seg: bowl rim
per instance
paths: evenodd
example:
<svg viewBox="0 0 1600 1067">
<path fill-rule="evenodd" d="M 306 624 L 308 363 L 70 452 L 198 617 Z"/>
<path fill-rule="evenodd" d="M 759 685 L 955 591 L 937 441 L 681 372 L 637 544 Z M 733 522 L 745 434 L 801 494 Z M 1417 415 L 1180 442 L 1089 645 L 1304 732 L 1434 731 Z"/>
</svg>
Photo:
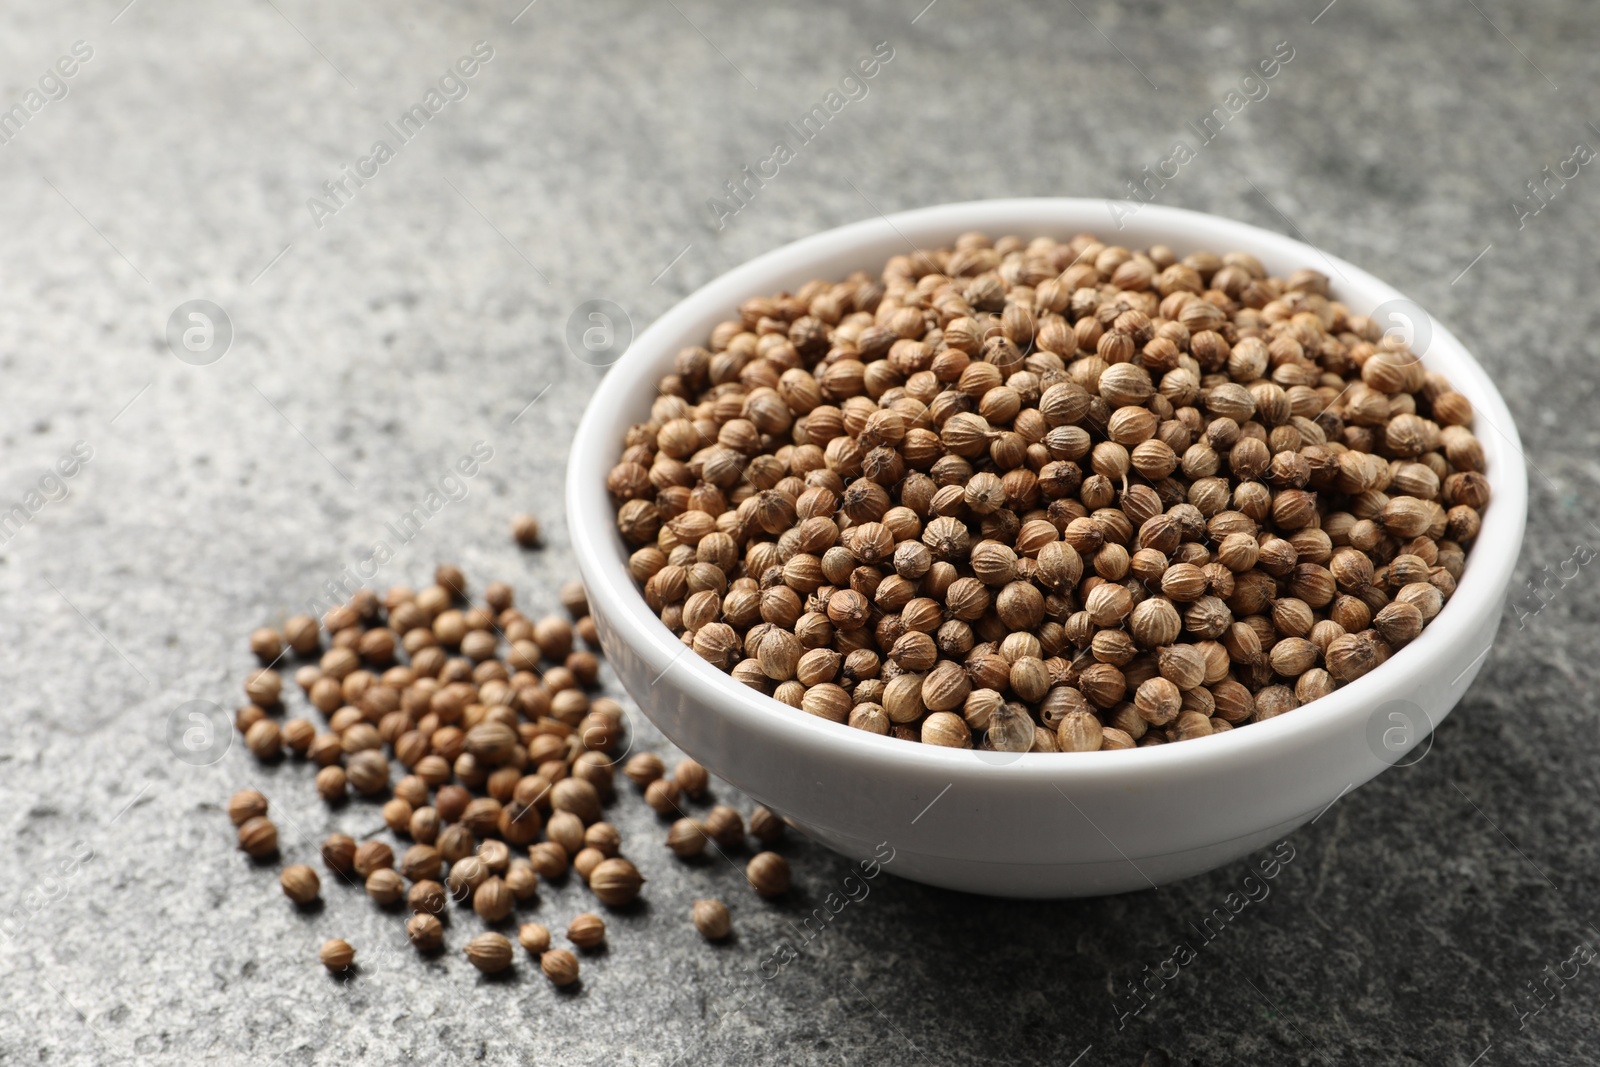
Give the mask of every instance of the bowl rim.
<svg viewBox="0 0 1600 1067">
<path fill-rule="evenodd" d="M 1490 611 L 1499 614 L 1524 532 L 1528 492 L 1521 445 L 1511 413 L 1486 372 L 1453 334 L 1429 314 L 1432 338 L 1421 358 L 1432 369 L 1442 370 L 1474 406 L 1474 432 L 1484 447 L 1492 497 L 1455 593 L 1420 635 L 1377 669 L 1290 714 L 1179 744 L 1096 752 L 1000 754 L 911 743 L 825 720 L 753 691 L 692 653 L 649 609 L 626 567 L 627 549 L 614 530 L 614 509 L 603 482 L 619 451 L 622 429 L 643 415 L 631 395 L 655 396 L 654 384 L 680 348 L 704 341 L 685 332 L 713 315 L 728 318 L 742 300 L 794 285 L 774 278 L 807 276 L 808 264 L 859 253 L 859 269 L 877 271 L 886 257 L 867 250 L 890 242 L 915 250 L 911 234 L 936 247 L 969 230 L 1065 237 L 1084 230 L 1105 234 L 1116 220 L 1111 201 L 1082 198 L 1012 198 L 949 203 L 868 218 L 797 240 L 737 265 L 682 299 L 639 335 L 596 387 L 573 438 L 565 496 L 572 543 L 590 597 L 629 649 L 646 663 L 657 685 L 670 672 L 685 697 L 779 743 L 855 764 L 873 761 L 961 776 L 999 771 L 1045 783 L 1065 781 L 1108 783 L 1155 774 L 1225 772 L 1357 728 L 1395 687 L 1431 684 L 1424 676 Z M 1142 205 L 1118 236 L 1137 235 L 1130 247 L 1160 243 L 1223 252 L 1243 249 L 1262 259 L 1275 274 L 1299 267 L 1330 267 L 1330 289 L 1374 297 L 1374 306 L 1397 299 L 1422 307 L 1380 279 L 1309 244 L 1222 216 L 1159 205 Z M 1492 644 L 1481 651 L 1455 681 L 1483 661 Z"/>
</svg>

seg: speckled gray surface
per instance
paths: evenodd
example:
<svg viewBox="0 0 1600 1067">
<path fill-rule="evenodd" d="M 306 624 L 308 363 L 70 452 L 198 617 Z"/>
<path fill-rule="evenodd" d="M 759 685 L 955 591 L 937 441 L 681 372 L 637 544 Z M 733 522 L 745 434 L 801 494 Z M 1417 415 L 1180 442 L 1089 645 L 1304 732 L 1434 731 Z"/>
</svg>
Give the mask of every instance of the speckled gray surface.
<svg viewBox="0 0 1600 1067">
<path fill-rule="evenodd" d="M 1527 445 L 1533 502 L 1519 581 L 1596 545 L 1595 178 L 1587 166 L 1518 228 L 1525 185 L 1596 139 L 1593 14 L 1582 5 L 1300 3 L 822 4 L 717 8 L 709 3 L 381 5 L 100 0 L 7 6 L 0 53 L 0 111 L 20 103 L 28 120 L 0 149 L 0 512 L 82 440 L 93 458 L 0 549 L 0 841 L 6 856 L 0 943 L 0 1062 L 1033 1063 L 1131 1066 L 1153 1048 L 1180 1064 L 1592 1064 L 1600 1031 L 1593 966 L 1560 983 L 1576 945 L 1599 947 L 1593 568 L 1508 618 L 1490 661 L 1424 760 L 1360 788 L 1300 833 L 1268 899 L 1248 908 L 1133 1017 L 1115 1000 L 1243 881 L 1249 865 L 1122 898 L 1036 905 L 971 898 L 884 877 L 774 979 L 754 976 L 801 915 L 844 878 L 846 863 L 798 840 L 788 845 L 800 889 L 784 907 L 759 907 L 720 860 L 681 868 L 637 802 L 617 809 L 632 852 L 651 877 L 647 904 L 615 918 L 610 951 L 586 961 L 582 987 L 560 995 L 524 964 L 509 981 L 484 981 L 454 954 L 423 964 L 404 945 L 400 921 L 336 885 L 319 913 L 300 915 L 234 847 L 221 803 L 242 784 L 268 791 L 294 862 L 331 826 L 371 830 L 372 809 L 322 810 L 303 766 L 258 767 L 237 745 L 209 767 L 181 763 L 168 744 L 169 720 L 185 701 L 235 702 L 246 630 L 302 605 L 479 440 L 495 456 L 376 580 L 419 582 L 437 557 L 516 582 L 524 602 L 546 607 L 569 562 L 559 494 L 567 436 L 600 372 L 565 353 L 563 324 L 581 300 L 614 299 L 640 328 L 692 288 L 753 254 L 825 227 L 921 204 L 1002 195 L 1117 195 L 1283 40 L 1294 58 L 1158 198 L 1296 234 L 1389 280 L 1454 328 L 1501 383 Z M 719 231 L 704 204 L 882 40 L 894 56 L 824 132 Z M 494 57 L 319 228 L 306 205 L 480 39 Z M 223 306 L 235 333 L 227 355 L 206 367 L 175 360 L 163 338 L 173 309 L 197 297 Z M 684 921 L 689 899 L 715 893 L 734 903 L 738 941 L 707 948 Z M 313 962 L 319 940 L 339 933 L 361 946 L 362 972 L 339 984 Z M 525 556 L 505 536 L 508 516 L 530 507 L 547 520 L 549 548 Z M 547 891 L 535 915 L 562 924 L 584 901 L 572 886 Z M 60 89 L 39 79 L 80 40 L 93 50 Z"/>
</svg>

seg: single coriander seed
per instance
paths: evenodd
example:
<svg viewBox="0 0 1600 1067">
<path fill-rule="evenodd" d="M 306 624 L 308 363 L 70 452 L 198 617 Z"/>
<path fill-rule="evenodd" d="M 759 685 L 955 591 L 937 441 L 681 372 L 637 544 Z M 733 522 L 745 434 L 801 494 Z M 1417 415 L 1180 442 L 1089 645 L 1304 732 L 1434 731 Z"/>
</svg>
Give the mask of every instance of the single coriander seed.
<svg viewBox="0 0 1600 1067">
<path fill-rule="evenodd" d="M 502 935 L 494 932 L 486 932 L 475 937 L 465 946 L 464 953 L 471 964 L 484 974 L 493 974 L 503 971 L 511 965 L 513 954 L 511 943 Z"/>
<path fill-rule="evenodd" d="M 284 869 L 280 875 L 280 884 L 286 896 L 298 905 L 309 905 L 318 898 L 320 890 L 320 879 L 311 867 L 303 865 L 293 865 Z"/>
<path fill-rule="evenodd" d="M 568 926 L 567 937 L 574 944 L 583 949 L 594 949 L 605 941 L 605 923 L 601 917 L 593 913 L 585 912 L 575 917 Z"/>
<path fill-rule="evenodd" d="M 692 913 L 692 920 L 699 933 L 708 940 L 717 941 L 726 938 L 731 931 L 731 919 L 727 907 L 719 901 L 708 899 L 699 899 L 693 902 Z"/>
<path fill-rule="evenodd" d="M 355 950 L 349 943 L 341 939 L 330 939 L 323 943 L 319 952 L 320 961 L 328 970 L 336 973 L 345 971 L 352 965 L 355 955 Z"/>
<path fill-rule="evenodd" d="M 790 886 L 790 871 L 788 863 L 782 856 L 770 851 L 765 851 L 754 856 L 747 866 L 746 873 L 747 880 L 755 891 L 763 897 L 772 898 L 782 895 Z"/>
<path fill-rule="evenodd" d="M 558 948 L 544 952 L 540 958 L 540 967 L 545 976 L 555 985 L 559 987 L 570 986 L 579 979 L 579 961 L 571 952 Z"/>
</svg>

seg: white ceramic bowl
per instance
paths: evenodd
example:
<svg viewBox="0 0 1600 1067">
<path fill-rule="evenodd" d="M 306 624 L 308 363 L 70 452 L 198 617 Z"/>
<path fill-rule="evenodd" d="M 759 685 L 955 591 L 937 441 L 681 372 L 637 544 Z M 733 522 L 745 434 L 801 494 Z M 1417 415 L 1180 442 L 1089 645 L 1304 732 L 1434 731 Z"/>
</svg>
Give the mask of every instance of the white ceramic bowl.
<svg viewBox="0 0 1600 1067">
<path fill-rule="evenodd" d="M 1379 669 L 1304 708 L 1226 733 L 1158 747 L 1113 752 L 1005 755 L 908 743 L 815 718 L 744 687 L 693 654 L 651 613 L 630 577 L 604 481 L 629 424 L 645 420 L 656 386 L 680 348 L 699 344 L 748 297 L 795 289 L 811 278 L 877 270 L 892 255 L 948 244 L 963 231 L 1065 238 L 1087 230 L 1131 248 L 1164 242 L 1180 255 L 1196 250 L 1251 252 L 1276 276 L 1309 267 L 1329 274 L 1335 296 L 1363 315 L 1401 295 L 1360 269 L 1291 239 L 1234 221 L 1172 208 L 1145 205 L 1119 233 L 1103 200 L 1021 199 L 951 204 L 860 222 L 795 242 L 734 269 L 685 299 L 641 334 L 596 390 L 573 443 L 567 488 L 571 537 L 606 656 L 631 696 L 667 737 L 718 775 L 840 853 L 857 860 L 894 853 L 887 869 L 906 878 L 970 892 L 1019 897 L 1081 896 L 1136 890 L 1210 870 L 1278 840 L 1396 761 L 1417 759 L 1428 734 L 1449 712 L 1487 658 L 1524 530 L 1527 482 L 1511 414 L 1484 371 L 1450 333 L 1436 324 L 1422 357 L 1473 402 L 1493 496 L 1456 593 L 1426 630 Z"/>
</svg>

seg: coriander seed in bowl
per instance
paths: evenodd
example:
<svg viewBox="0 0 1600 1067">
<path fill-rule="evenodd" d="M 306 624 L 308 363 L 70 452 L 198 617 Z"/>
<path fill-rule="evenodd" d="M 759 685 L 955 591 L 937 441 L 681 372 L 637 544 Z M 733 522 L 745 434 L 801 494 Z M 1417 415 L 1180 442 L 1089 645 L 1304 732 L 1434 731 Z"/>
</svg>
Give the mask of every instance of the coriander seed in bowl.
<svg viewBox="0 0 1600 1067">
<path fill-rule="evenodd" d="M 1406 709 L 1417 742 L 1446 714 L 1484 661 L 1520 539 L 1527 495 L 1510 416 L 1479 366 L 1437 323 L 1414 350 L 1387 326 L 1400 295 L 1364 273 L 1294 241 L 1225 220 L 1154 207 L 1113 235 L 1097 201 L 1042 200 L 950 205 L 842 228 L 771 253 L 706 286 L 643 334 L 601 386 L 577 435 L 569 480 L 569 520 L 600 638 L 623 683 L 655 722 L 698 761 L 833 847 L 858 859 L 890 851 L 896 873 L 951 887 L 1018 896 L 1074 895 L 1136 888 L 1210 868 L 1271 841 L 1395 760 L 1369 729 L 1375 715 Z"/>
</svg>

